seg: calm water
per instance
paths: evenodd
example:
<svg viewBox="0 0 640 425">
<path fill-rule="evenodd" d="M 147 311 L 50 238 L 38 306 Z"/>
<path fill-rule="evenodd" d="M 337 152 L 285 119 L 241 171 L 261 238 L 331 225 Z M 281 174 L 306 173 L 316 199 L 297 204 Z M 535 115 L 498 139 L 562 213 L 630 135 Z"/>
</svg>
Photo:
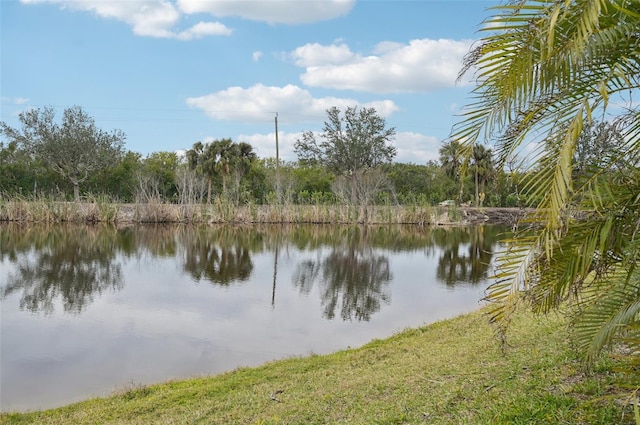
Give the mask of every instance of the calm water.
<svg viewBox="0 0 640 425">
<path fill-rule="evenodd" d="M 26 227 L 0 224 L 0 299 L 1 305 L 0 362 L 0 408 L 5 411 L 47 408 L 113 392 L 131 385 L 211 374 L 283 357 L 325 353 L 361 345 L 373 339 L 387 337 L 407 327 L 414 327 L 478 308 L 491 271 L 492 255 L 503 228 L 488 226 L 461 228 L 294 226 L 286 227 L 195 227 L 173 226 L 132 227 L 84 226 Z"/>
</svg>

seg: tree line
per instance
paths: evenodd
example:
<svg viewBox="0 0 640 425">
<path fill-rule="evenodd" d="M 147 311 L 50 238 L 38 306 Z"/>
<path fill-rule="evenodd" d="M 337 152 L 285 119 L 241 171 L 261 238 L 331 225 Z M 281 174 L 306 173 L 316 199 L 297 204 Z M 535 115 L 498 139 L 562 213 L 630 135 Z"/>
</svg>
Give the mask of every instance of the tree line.
<svg viewBox="0 0 640 425">
<path fill-rule="evenodd" d="M 519 202 L 514 196 L 513 179 L 504 172 L 493 167 L 490 150 L 480 146 L 475 178 L 460 179 L 458 172 L 461 159 L 456 144 L 443 146 L 439 160 L 421 164 L 394 163 L 396 149 L 392 144 L 395 133 L 372 108 L 348 108 L 343 112 L 336 108 L 329 109 L 322 133 L 305 132 L 295 145 L 298 161 L 276 163 L 275 158 L 258 158 L 251 144 L 225 138 L 208 143 L 196 142 L 182 157 L 175 152 L 159 151 L 145 156 L 125 149 L 125 134 L 119 130 L 108 132 L 98 128 L 93 118 L 78 106 L 65 109 L 59 123 L 53 108 L 31 109 L 19 114 L 20 128 L 13 128 L 4 122 L 0 123 L 0 192 L 3 196 L 48 197 L 64 200 L 101 196 L 121 202 L 148 202 L 152 200 L 181 203 L 210 203 L 219 198 L 236 203 L 287 203 L 298 204 L 342 202 L 360 204 L 388 203 L 433 205 L 445 199 L 495 206 L 516 206 Z M 491 193 L 480 200 L 478 193 Z M 474 183 L 476 196 L 472 199 Z M 460 182 L 465 189 L 459 190 Z"/>
<path fill-rule="evenodd" d="M 278 163 L 274 158 L 259 158 L 250 144 L 226 138 L 206 143 L 197 140 L 184 155 L 166 151 L 153 152 L 145 156 L 125 149 L 125 134 L 119 130 L 108 132 L 98 128 L 93 118 L 78 105 L 64 110 L 61 121 L 56 122 L 54 108 L 30 109 L 20 114 L 21 129 L 0 122 L 0 192 L 3 196 L 48 197 L 60 200 L 102 197 L 119 202 L 148 202 L 155 201 L 187 204 L 210 203 L 220 199 L 237 204 L 326 204 L 341 203 L 363 205 L 381 204 L 434 205 L 450 198 L 460 205 L 503 207 L 525 206 L 528 202 L 520 194 L 519 188 L 525 184 L 526 176 L 518 166 L 497 167 L 492 149 L 480 143 L 474 145 L 470 158 L 465 162 L 463 144 L 455 140 L 442 142 L 438 160 L 420 164 L 393 162 L 397 151 L 393 141 L 396 133 L 373 108 L 329 108 L 322 132 L 304 132 L 295 145 L 296 161 Z M 602 123 L 584 136 L 576 156 L 583 169 L 612 143 L 611 128 Z"/>
</svg>

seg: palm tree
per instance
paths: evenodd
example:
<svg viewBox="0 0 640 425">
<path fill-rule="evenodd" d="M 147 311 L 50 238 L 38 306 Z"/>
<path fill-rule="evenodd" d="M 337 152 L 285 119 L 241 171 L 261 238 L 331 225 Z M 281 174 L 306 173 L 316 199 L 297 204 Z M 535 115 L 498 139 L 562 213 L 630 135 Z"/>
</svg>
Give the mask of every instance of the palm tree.
<svg viewBox="0 0 640 425">
<path fill-rule="evenodd" d="M 484 199 L 484 195 L 481 197 L 479 193 L 479 188 L 482 194 L 485 194 L 487 180 L 493 175 L 493 166 L 492 153 L 491 149 L 487 149 L 484 145 L 478 144 L 473 145 L 472 158 L 472 162 L 474 173 L 475 201 L 475 206 L 481 206 Z"/>
<path fill-rule="evenodd" d="M 440 159 L 441 165 L 445 171 L 446 174 L 455 179 L 457 179 L 461 162 L 460 142 L 456 140 L 452 140 L 443 143 L 439 151 L 440 155 Z"/>
<path fill-rule="evenodd" d="M 193 147 L 186 152 L 187 162 L 190 169 L 198 171 L 207 177 L 208 190 L 207 195 L 207 203 L 211 203 L 212 185 L 213 179 L 216 174 L 216 154 L 211 144 L 204 144 L 198 140 L 193 146 Z"/>
<path fill-rule="evenodd" d="M 235 176 L 234 189 L 237 203 L 239 199 L 239 189 L 242 178 L 250 169 L 257 156 L 253 149 L 253 146 L 245 142 L 241 142 L 235 145 L 235 149 L 233 161 L 233 167 Z"/>
<path fill-rule="evenodd" d="M 495 144 L 499 167 L 511 156 L 526 157 L 528 182 L 524 190 L 532 199 L 539 199 L 533 218 L 543 225 L 535 234 L 519 235 L 509 242 L 510 248 L 502 254 L 498 280 L 488 291 L 488 300 L 496 302 L 491 317 L 504 330 L 516 305 L 524 299 L 531 300 L 535 311 L 546 312 L 564 304 L 574 307 L 577 341 L 587 365 L 591 365 L 603 349 L 624 338 L 636 362 L 640 361 L 640 270 L 637 266 L 640 254 L 640 170 L 633 165 L 621 168 L 616 164 L 636 164 L 640 153 L 640 109 L 629 100 L 640 85 L 640 2 L 619 0 L 522 0 L 497 7 L 483 29 L 484 37 L 468 55 L 461 75 L 473 68 L 477 77 L 477 84 L 462 120 L 452 131 L 451 140 L 460 140 L 468 155 L 479 140 L 487 140 Z M 575 181 L 573 171 L 577 142 L 586 124 L 606 119 L 623 135 L 624 147 L 620 153 L 597 163 L 589 178 Z M 590 220 L 574 220 L 578 212 Z M 624 101 L 626 108 L 610 107 Z"/>
<path fill-rule="evenodd" d="M 463 185 L 460 179 L 460 172 L 463 165 L 462 160 L 462 144 L 457 140 L 453 139 L 443 143 L 439 151 L 441 165 L 446 175 L 453 179 L 454 182 L 459 183 L 460 187 L 458 202 L 462 202 L 463 190 Z"/>
<path fill-rule="evenodd" d="M 237 154 L 237 147 L 231 139 L 226 138 L 224 139 L 216 140 L 211 143 L 211 148 L 215 155 L 216 161 L 216 171 L 222 176 L 222 193 L 226 195 L 227 191 L 227 178 L 233 169 L 233 165 Z"/>
</svg>

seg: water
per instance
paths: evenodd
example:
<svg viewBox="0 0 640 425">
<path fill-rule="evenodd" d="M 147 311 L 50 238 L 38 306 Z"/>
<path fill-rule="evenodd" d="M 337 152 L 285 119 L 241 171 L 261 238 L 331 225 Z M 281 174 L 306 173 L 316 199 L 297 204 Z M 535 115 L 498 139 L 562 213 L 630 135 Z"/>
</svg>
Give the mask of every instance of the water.
<svg viewBox="0 0 640 425">
<path fill-rule="evenodd" d="M 138 226 L 118 228 L 107 226 L 61 226 L 45 227 L 0 225 L 0 407 L 1 411 L 30 410 L 54 407 L 94 396 L 102 396 L 135 385 L 213 374 L 280 358 L 327 353 L 361 345 L 373 339 L 387 337 L 399 331 L 476 309 L 486 288 L 499 235 L 504 229 L 492 226 L 459 228 L 298 226 L 241 227 Z"/>
</svg>

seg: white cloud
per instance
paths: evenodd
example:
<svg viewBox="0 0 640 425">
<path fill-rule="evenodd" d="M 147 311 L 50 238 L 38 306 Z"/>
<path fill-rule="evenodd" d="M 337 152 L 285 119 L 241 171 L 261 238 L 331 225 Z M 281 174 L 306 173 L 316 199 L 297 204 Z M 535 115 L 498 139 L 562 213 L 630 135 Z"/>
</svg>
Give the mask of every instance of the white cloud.
<svg viewBox="0 0 640 425">
<path fill-rule="evenodd" d="M 325 46 L 317 44 L 309 44 L 299 47 L 290 53 L 295 63 L 307 69 L 301 76 L 302 82 L 307 86 L 382 93 L 405 92 L 423 92 L 455 86 L 458 73 L 461 68 L 464 55 L 469 51 L 472 41 L 468 40 L 459 41 L 447 39 L 432 40 L 428 39 L 417 39 L 405 44 L 385 41 L 380 43 L 375 47 L 373 55 L 365 56 L 353 53 L 345 44 Z"/>
<path fill-rule="evenodd" d="M 431 160 L 437 160 L 439 157 L 439 150 L 441 143 L 440 139 L 433 136 L 429 136 L 418 133 L 410 132 L 397 132 L 394 144 L 397 148 L 397 155 L 394 162 L 424 164 Z"/>
<path fill-rule="evenodd" d="M 343 64 L 348 62 L 354 58 L 355 56 L 346 44 L 323 46 L 317 43 L 312 43 L 296 48 L 291 54 L 297 66 L 310 67 L 321 66 L 329 64 Z"/>
<path fill-rule="evenodd" d="M 4 96 L 1 97 L 1 102 L 3 103 L 15 105 L 23 105 L 29 102 L 29 98 L 17 97 L 13 98 Z"/>
<path fill-rule="evenodd" d="M 255 51 L 254 53 L 253 51 L 252 57 L 255 62 L 257 62 L 262 58 L 263 54 L 263 52 L 259 51 Z"/>
<path fill-rule="evenodd" d="M 265 0 L 241 1 L 219 0 L 177 0 L 177 7 L 186 14 L 201 13 L 208 13 L 217 17 L 225 17 L 234 16 L 250 20 L 266 22 L 272 24 L 300 24 L 332 19 L 348 14 L 355 4 L 355 0 Z"/>
<path fill-rule="evenodd" d="M 343 109 L 349 106 L 355 106 L 374 107 L 380 116 L 387 117 L 399 109 L 392 100 L 384 100 L 362 103 L 353 99 L 332 97 L 314 98 L 310 92 L 294 85 L 287 85 L 283 87 L 267 86 L 258 84 L 248 88 L 233 87 L 214 93 L 198 97 L 187 98 L 186 102 L 189 106 L 201 109 L 212 118 L 223 120 L 233 120 L 245 122 L 264 122 L 268 120 L 272 120 L 275 112 L 279 113 L 283 120 L 290 122 L 320 121 L 326 117 L 326 110 L 334 106 Z"/>
<path fill-rule="evenodd" d="M 398 153 L 394 161 L 404 163 L 425 164 L 431 160 L 437 160 L 439 156 L 440 140 L 436 137 L 410 132 L 398 132 L 393 143 L 397 148 Z M 272 132 L 268 134 L 239 135 L 236 140 L 252 144 L 259 158 L 275 157 L 275 133 Z M 302 136 L 302 132 L 297 132 L 287 133 L 280 131 L 278 141 L 280 158 L 285 161 L 295 161 L 297 158 L 294 152 L 294 144 Z"/>
<path fill-rule="evenodd" d="M 276 154 L 275 137 L 275 132 L 267 134 L 239 135 L 237 139 L 240 142 L 246 142 L 252 145 L 260 158 L 275 158 Z M 303 137 L 301 132 L 288 133 L 279 131 L 278 136 L 279 155 L 281 160 L 286 161 L 295 161 L 297 158 L 294 152 L 294 145 L 297 139 Z"/>
<path fill-rule="evenodd" d="M 396 50 L 401 49 L 404 45 L 403 43 L 388 41 L 382 41 L 376 45 L 373 51 L 373 53 L 381 55 Z"/>
<path fill-rule="evenodd" d="M 348 14 L 355 4 L 355 0 L 264 0 L 242 1 L 218 0 L 131 0 L 115 1 L 93 0 L 19 0 L 24 4 L 40 4 L 45 3 L 56 4 L 66 9 L 92 12 L 101 17 L 119 20 L 131 26 L 136 35 L 160 38 L 173 38 L 183 40 L 189 40 L 210 35 L 230 35 L 233 30 L 218 22 L 201 22 L 185 30 L 180 31 L 175 28 L 184 15 L 199 13 L 207 13 L 217 17 L 225 17 L 234 16 L 250 20 L 266 22 L 272 24 L 300 24 L 332 19 Z"/>
<path fill-rule="evenodd" d="M 215 22 L 200 22 L 187 30 L 183 31 L 176 35 L 176 38 L 183 40 L 189 40 L 193 39 L 202 38 L 209 35 L 230 35 L 233 31 L 222 24 Z"/>
<path fill-rule="evenodd" d="M 184 31 L 176 31 L 175 27 L 178 23 L 182 14 L 173 3 L 167 0 L 106 1 L 98 0 L 19 0 L 25 4 L 51 3 L 59 5 L 63 8 L 91 12 L 103 18 L 115 19 L 129 24 L 136 35 L 160 38 L 174 38 L 184 40 L 200 38 L 206 35 L 230 35 L 233 31 L 220 23 L 215 22 L 200 22 Z"/>
</svg>

